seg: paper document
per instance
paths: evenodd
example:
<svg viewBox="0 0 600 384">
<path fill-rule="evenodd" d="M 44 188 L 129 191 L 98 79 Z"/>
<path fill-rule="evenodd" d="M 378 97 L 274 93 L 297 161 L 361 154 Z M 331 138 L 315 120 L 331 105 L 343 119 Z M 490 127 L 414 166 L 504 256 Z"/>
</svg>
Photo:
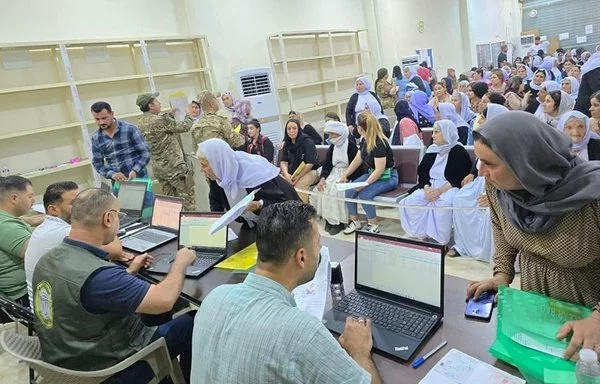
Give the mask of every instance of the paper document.
<svg viewBox="0 0 600 384">
<path fill-rule="evenodd" d="M 229 210 L 222 215 L 218 220 L 214 222 L 210 229 L 209 234 L 211 235 L 215 233 L 220 229 L 231 223 L 243 214 L 247 206 L 254 200 L 255 194 L 260 188 L 253 191 Z"/>
<path fill-rule="evenodd" d="M 585 33 L 588 34 L 592 34 L 594 29 L 593 28 L 593 24 L 589 24 L 591 25 L 585 25 Z"/>
<path fill-rule="evenodd" d="M 569 33 L 567 32 L 565 33 L 560 33 L 559 36 L 559 40 L 564 40 L 569 39 Z"/>
<path fill-rule="evenodd" d="M 306 165 L 304 161 L 302 161 L 298 166 L 291 176 L 292 178 L 292 179 L 301 173 L 305 166 Z"/>
<path fill-rule="evenodd" d="M 257 250 L 256 243 L 252 243 L 252 244 L 234 254 L 223 261 L 215 265 L 216 268 L 231 270 L 247 270 L 251 268 L 256 264 L 258 252 Z"/>
<path fill-rule="evenodd" d="M 236 233 L 230 228 L 228 228 L 228 241 L 232 241 L 237 239 L 238 237 Z"/>
<path fill-rule="evenodd" d="M 337 191 L 344 191 L 356 188 L 369 186 L 367 182 L 355 182 L 351 183 L 336 183 L 336 187 Z"/>
<path fill-rule="evenodd" d="M 324 314 L 327 296 L 330 291 L 331 273 L 329 249 L 323 245 L 320 252 L 321 256 L 321 260 L 314 277 L 311 281 L 295 288 L 292 292 L 298 308 L 314 316 L 320 320 L 322 320 Z"/>
<path fill-rule="evenodd" d="M 33 204 L 32 209 L 34 211 L 40 213 L 46 213 L 44 205 L 41 203 L 37 204 Z"/>
<path fill-rule="evenodd" d="M 169 95 L 169 101 L 171 108 L 176 108 L 175 119 L 179 121 L 183 121 L 185 117 L 186 110 L 189 105 L 189 103 L 185 94 L 182 90 Z"/>
<path fill-rule="evenodd" d="M 577 45 L 578 44 L 586 43 L 587 41 L 587 36 L 583 35 L 585 36 L 577 36 L 576 41 Z"/>
<path fill-rule="evenodd" d="M 520 379 L 488 364 L 474 358 L 456 349 L 452 349 L 437 363 L 418 384 L 479 384 L 483 383 L 490 384 L 525 384 L 525 380 Z"/>
</svg>

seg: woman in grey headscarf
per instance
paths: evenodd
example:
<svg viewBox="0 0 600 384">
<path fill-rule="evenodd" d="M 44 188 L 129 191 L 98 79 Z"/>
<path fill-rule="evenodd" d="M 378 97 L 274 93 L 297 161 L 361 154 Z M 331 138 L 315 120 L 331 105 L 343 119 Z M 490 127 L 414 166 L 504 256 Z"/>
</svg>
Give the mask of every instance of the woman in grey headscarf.
<svg viewBox="0 0 600 384">
<path fill-rule="evenodd" d="M 525 112 L 516 111 L 499 115 L 474 134 L 475 151 L 481 162 L 479 175 L 485 176 L 495 243 L 493 279 L 471 283 L 467 290 L 468 297 L 478 297 L 485 291 L 497 290 L 499 286 L 512 284 L 515 273 L 514 263 L 520 253 L 521 289 L 536 292 L 557 299 L 591 307 L 598 304 L 600 297 L 600 197 L 600 162 L 585 162 L 571 151 L 571 140 L 556 129 L 550 129 L 544 122 Z M 582 346 L 600 349 L 600 312 L 594 311 L 590 318 L 566 323 L 557 335 L 560 340 L 573 333 L 565 357 L 569 358 Z"/>
</svg>

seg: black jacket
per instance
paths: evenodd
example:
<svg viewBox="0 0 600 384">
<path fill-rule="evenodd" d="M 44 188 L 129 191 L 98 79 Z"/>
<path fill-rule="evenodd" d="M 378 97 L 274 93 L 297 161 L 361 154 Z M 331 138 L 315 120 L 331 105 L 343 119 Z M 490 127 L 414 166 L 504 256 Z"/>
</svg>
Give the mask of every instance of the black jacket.
<svg viewBox="0 0 600 384">
<path fill-rule="evenodd" d="M 530 83 L 534 80 L 531 80 L 525 84 L 524 89 L 524 93 L 531 91 L 531 94 L 529 98 L 527 108 L 526 106 L 525 111 L 534 114 L 537 110 L 540 104 L 537 98 L 539 91 L 540 90 L 535 90 L 530 87 Z"/>
<path fill-rule="evenodd" d="M 313 141 L 315 145 L 321 145 L 323 141 L 323 139 L 317 131 L 312 125 L 308 124 L 306 124 L 302 129 L 303 133 L 309 136 Z"/>
<path fill-rule="evenodd" d="M 589 72 L 588 72 L 582 77 L 577 100 L 573 109 L 585 114 L 589 117 L 591 116 L 589 109 L 591 105 L 590 99 L 592 94 L 600 89 L 600 68 L 597 68 Z"/>
<path fill-rule="evenodd" d="M 356 126 L 356 114 L 355 110 L 358 99 L 358 93 L 354 93 L 350 98 L 347 105 L 346 112 L 345 117 L 346 115 L 346 125 Z M 375 98 L 381 107 L 381 111 L 383 112 L 383 107 L 379 98 L 373 91 L 369 91 Z M 353 132 L 357 132 L 356 128 Z"/>
<path fill-rule="evenodd" d="M 333 168 L 332 160 L 334 145 L 332 144 L 328 149 L 326 156 L 326 159 L 322 166 L 320 178 L 326 179 L 330 174 Z M 348 144 L 347 153 L 350 164 L 355 157 L 358 152 L 358 149 L 355 143 L 349 141 Z M 365 173 L 367 171 L 363 162 L 361 165 L 353 174 L 348 177 L 349 180 L 354 180 Z"/>
<path fill-rule="evenodd" d="M 260 134 L 255 145 L 252 141 L 252 139 L 248 139 L 244 148 L 245 152 L 253 154 L 259 155 L 266 158 L 272 164 L 274 157 L 274 145 L 268 137 L 261 135 Z"/>
<path fill-rule="evenodd" d="M 261 188 L 255 195 L 254 201 L 263 200 L 263 208 L 271 204 L 291 200 L 301 200 L 293 186 L 282 177 L 279 175 L 274 178 L 262 184 L 262 185 L 246 189 L 248 194 L 257 188 Z M 216 183 L 216 182 L 212 181 L 209 196 L 210 210 L 213 212 L 223 212 L 230 209 L 230 204 L 223 189 Z"/>
<path fill-rule="evenodd" d="M 600 139 L 590 139 L 587 146 L 588 154 L 588 160 L 591 161 L 596 161 L 600 160 Z"/>
<path fill-rule="evenodd" d="M 316 148 L 312 138 L 299 129 L 295 144 L 289 137 L 286 130 L 283 150 L 281 161 L 288 163 L 288 172 L 291 176 L 298 166 L 303 162 L 306 164 L 313 164 L 312 169 L 316 170 L 319 166 L 318 161 L 318 156 Z"/>
<path fill-rule="evenodd" d="M 471 158 L 465 148 L 461 145 L 457 145 L 452 148 L 448 154 L 448 159 L 444 174 L 446 180 L 454 187 L 460 188 L 463 179 L 470 173 L 472 164 Z M 426 153 L 418 166 L 418 171 L 419 183 L 408 192 L 411 193 L 418 189 L 422 189 L 426 185 L 430 185 L 430 171 L 434 164 L 437 154 L 438 153 Z"/>
</svg>

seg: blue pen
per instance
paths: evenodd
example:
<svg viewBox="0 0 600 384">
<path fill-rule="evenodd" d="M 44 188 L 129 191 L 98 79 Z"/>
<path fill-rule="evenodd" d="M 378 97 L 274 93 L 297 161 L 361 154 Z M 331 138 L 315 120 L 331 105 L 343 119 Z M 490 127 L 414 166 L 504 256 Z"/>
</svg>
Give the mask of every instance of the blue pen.
<svg viewBox="0 0 600 384">
<path fill-rule="evenodd" d="M 443 341 L 441 344 L 436 347 L 431 351 L 425 355 L 419 358 L 412 363 L 411 366 L 415 369 L 422 365 L 427 359 L 440 350 L 447 344 L 447 341 Z"/>
</svg>

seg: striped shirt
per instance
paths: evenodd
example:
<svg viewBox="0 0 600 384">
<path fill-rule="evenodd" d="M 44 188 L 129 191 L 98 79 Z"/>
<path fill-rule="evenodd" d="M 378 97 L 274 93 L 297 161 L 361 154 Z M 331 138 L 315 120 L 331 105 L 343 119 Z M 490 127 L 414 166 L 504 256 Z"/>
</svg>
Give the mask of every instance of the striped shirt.
<svg viewBox="0 0 600 384">
<path fill-rule="evenodd" d="M 139 129 L 134 125 L 121 120 L 117 120 L 117 129 L 113 137 L 111 138 L 100 130 L 96 131 L 91 140 L 93 157 L 92 162 L 95 169 L 99 174 L 110 180 L 114 174 L 120 172 L 128 177 L 131 170 L 135 171 L 138 177 L 142 178 L 147 176 L 146 166 L 150 160 L 151 155 L 150 150 Z"/>
<path fill-rule="evenodd" d="M 297 308 L 291 293 L 280 284 L 270 279 L 251 273 L 242 284 L 220 286 L 211 292 L 203 302 L 195 317 L 193 339 L 191 383 L 225 384 L 315 383 L 323 384 L 344 383 L 371 383 L 370 374 L 356 363 L 343 349 L 319 320 Z"/>
</svg>

